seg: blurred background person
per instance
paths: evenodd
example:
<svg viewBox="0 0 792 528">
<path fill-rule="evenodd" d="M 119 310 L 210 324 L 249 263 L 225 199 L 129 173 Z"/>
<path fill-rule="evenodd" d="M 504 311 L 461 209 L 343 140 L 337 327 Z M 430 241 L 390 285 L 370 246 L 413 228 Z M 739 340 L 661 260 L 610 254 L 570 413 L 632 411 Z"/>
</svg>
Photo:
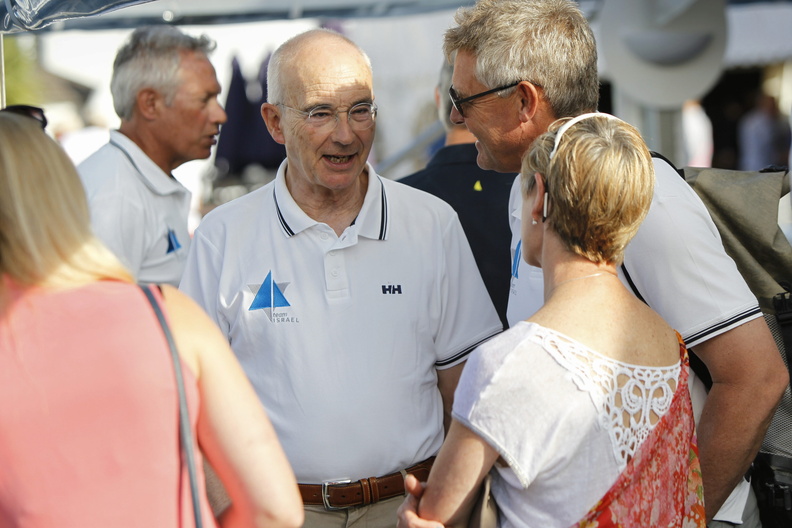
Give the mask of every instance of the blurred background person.
<svg viewBox="0 0 792 528">
<path fill-rule="evenodd" d="M 714 144 L 712 123 L 699 101 L 695 100 L 687 100 L 682 107 L 682 122 L 685 145 L 686 160 L 684 165 L 696 167 L 711 167 L 714 148 Z"/>
<path fill-rule="evenodd" d="M 91 232 L 88 207 L 78 175 L 66 153 L 41 129 L 44 122 L 0 110 L 0 298 L 0 526 L 50 527 L 55 526 L 194 526 L 190 488 L 181 460 L 178 427 L 178 400 L 172 360 L 158 320 L 144 294 L 116 257 Z M 201 472 L 201 451 L 215 468 L 234 499 L 234 506 L 220 522 L 220 526 L 301 526 L 303 515 L 295 478 L 265 412 L 220 332 L 192 301 L 172 287 L 151 288 L 164 306 L 181 358 L 192 425 L 200 452 L 196 448 L 197 470 Z M 204 493 L 200 496 L 204 526 L 215 526 Z"/>
<path fill-rule="evenodd" d="M 739 170 L 760 170 L 771 165 L 786 165 L 789 156 L 790 128 L 786 120 L 781 117 L 776 99 L 772 96 L 761 92 L 756 98 L 755 106 L 741 118 L 738 124 L 739 156 Z"/>
<path fill-rule="evenodd" d="M 442 199 L 451 205 L 457 213 L 488 292 L 504 327 L 508 328 L 506 314 L 510 277 L 510 245 L 511 235 L 508 218 L 509 193 L 516 174 L 484 170 L 478 167 L 476 160 L 478 154 L 475 144 L 476 139 L 463 124 L 453 124 L 450 119 L 452 104 L 448 94 L 451 87 L 452 65 L 444 61 L 441 69 L 439 81 L 434 93 L 439 119 L 446 132 L 444 147 L 437 151 L 424 169 L 401 179 L 400 182 L 425 191 Z"/>
<path fill-rule="evenodd" d="M 216 45 L 207 36 L 192 37 L 171 26 L 145 26 L 135 30 L 116 55 L 111 83 L 114 107 L 121 120 L 120 129 L 110 131 L 110 141 L 78 166 L 89 201 L 94 232 L 110 248 L 141 283 L 165 283 L 178 286 L 184 267 L 191 240 L 188 226 L 191 192 L 172 176 L 172 171 L 187 161 L 209 158 L 221 126 L 228 118 L 218 99 L 221 89 L 214 68 L 207 57 Z"/>
</svg>

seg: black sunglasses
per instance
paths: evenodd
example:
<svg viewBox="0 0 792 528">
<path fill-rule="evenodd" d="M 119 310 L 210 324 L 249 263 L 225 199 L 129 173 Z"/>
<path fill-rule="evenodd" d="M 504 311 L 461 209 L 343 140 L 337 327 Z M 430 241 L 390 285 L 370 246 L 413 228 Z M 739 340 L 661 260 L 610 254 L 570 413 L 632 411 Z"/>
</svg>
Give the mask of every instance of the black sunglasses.
<svg viewBox="0 0 792 528">
<path fill-rule="evenodd" d="M 521 83 L 523 81 L 516 81 L 516 82 L 496 88 L 485 91 L 462 99 L 461 100 L 452 85 L 449 89 L 449 94 L 452 104 L 462 117 L 465 117 L 462 107 L 463 104 L 484 96 L 514 87 Z M 542 88 L 542 86 L 531 81 L 526 81 L 538 88 Z"/>
<path fill-rule="evenodd" d="M 10 105 L 0 109 L 0 112 L 9 112 L 28 117 L 34 119 L 40 123 L 42 130 L 46 128 L 48 122 L 42 108 L 28 105 Z"/>
<path fill-rule="evenodd" d="M 452 104 L 462 117 L 465 117 L 462 108 L 463 104 L 484 96 L 517 86 L 522 81 L 518 81 L 511 84 L 488 90 L 462 99 L 460 99 L 453 86 L 449 87 L 449 94 Z"/>
</svg>

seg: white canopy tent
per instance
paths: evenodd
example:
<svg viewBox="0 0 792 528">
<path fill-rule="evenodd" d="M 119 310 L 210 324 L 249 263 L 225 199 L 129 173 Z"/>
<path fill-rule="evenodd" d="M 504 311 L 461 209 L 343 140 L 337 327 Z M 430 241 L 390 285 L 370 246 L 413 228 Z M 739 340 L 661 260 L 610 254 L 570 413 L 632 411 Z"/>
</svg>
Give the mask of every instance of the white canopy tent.
<svg viewBox="0 0 792 528">
<path fill-rule="evenodd" d="M 600 43 L 600 73 L 614 87 L 615 112 L 639 126 L 651 147 L 669 154 L 673 158 L 678 146 L 673 138 L 678 130 L 677 114 L 684 100 L 701 96 L 716 82 L 724 67 L 741 65 L 741 61 L 763 62 L 762 53 L 773 54 L 773 60 L 789 60 L 792 56 L 792 41 L 780 37 L 787 32 L 757 29 L 757 25 L 792 18 L 792 3 L 778 2 L 727 6 L 726 0 L 580 0 L 580 5 L 591 21 Z M 39 33 L 129 28 L 148 23 L 168 23 L 195 27 L 272 20 L 323 19 L 428 19 L 440 12 L 446 28 L 456 7 L 473 4 L 474 0 L 227 0 L 220 2 L 213 0 L 0 0 L 0 34 L 27 31 Z M 431 39 L 421 35 L 406 35 L 407 29 L 382 25 L 381 45 L 400 48 L 410 40 L 419 40 L 432 50 L 424 54 L 440 60 L 439 41 L 443 28 L 432 27 Z M 392 54 L 375 63 L 375 76 L 389 74 L 388 82 L 398 82 L 398 67 Z M 426 57 L 398 57 L 398 62 L 417 61 Z M 429 88 L 399 85 L 403 92 Z M 2 75 L 0 71 L 0 105 L 4 104 Z M 384 85 L 381 79 L 375 79 L 379 91 Z M 412 137 L 420 136 L 420 131 L 412 130 Z M 411 128 L 404 118 L 402 127 Z M 392 106 L 395 114 L 402 109 Z"/>
</svg>

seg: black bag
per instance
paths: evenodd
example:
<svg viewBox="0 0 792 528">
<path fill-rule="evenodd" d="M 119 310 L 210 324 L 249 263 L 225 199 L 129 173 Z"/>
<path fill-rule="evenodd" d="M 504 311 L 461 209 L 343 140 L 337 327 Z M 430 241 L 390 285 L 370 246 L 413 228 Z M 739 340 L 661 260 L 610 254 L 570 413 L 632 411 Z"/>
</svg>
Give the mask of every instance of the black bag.
<svg viewBox="0 0 792 528">
<path fill-rule="evenodd" d="M 763 528 L 789 528 L 792 524 L 792 459 L 760 452 L 754 462 L 751 479 L 753 489 L 756 495 L 760 513 L 760 517 Z"/>
</svg>

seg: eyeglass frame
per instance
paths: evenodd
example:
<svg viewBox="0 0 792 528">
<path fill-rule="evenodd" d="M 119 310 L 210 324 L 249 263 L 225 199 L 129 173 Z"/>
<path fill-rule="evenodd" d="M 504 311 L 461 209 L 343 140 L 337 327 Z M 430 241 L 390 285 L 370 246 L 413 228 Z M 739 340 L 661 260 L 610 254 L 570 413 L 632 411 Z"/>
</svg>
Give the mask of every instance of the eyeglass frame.
<svg viewBox="0 0 792 528">
<path fill-rule="evenodd" d="M 42 130 L 45 130 L 48 123 L 46 116 L 42 108 L 30 105 L 19 104 L 21 105 L 10 105 L 0 109 L 0 112 L 8 112 L 27 117 L 38 121 L 41 126 Z"/>
<path fill-rule="evenodd" d="M 377 117 L 378 106 L 373 102 L 361 102 L 353 105 L 345 111 L 335 110 L 333 111 L 333 115 L 335 122 L 333 129 L 338 125 L 340 113 L 347 113 L 347 122 L 352 129 L 351 113 L 354 108 L 365 105 L 370 107 L 371 115 L 371 124 L 365 128 L 354 130 L 367 130 L 373 127 Z M 318 105 L 313 107 L 306 111 L 280 103 L 276 103 L 276 106 L 280 106 L 291 110 L 303 115 L 307 121 L 311 117 L 313 112 L 319 109 L 327 109 L 328 111 L 332 108 L 328 105 Z M 321 128 L 327 125 L 314 125 L 309 123 L 309 125 L 315 128 Z M 357 123 L 362 123 L 358 121 Z"/>
<path fill-rule="evenodd" d="M 457 95 L 453 85 L 449 87 L 449 95 L 452 105 L 464 119 L 465 116 L 461 105 L 482 97 L 488 95 L 518 86 L 523 81 L 519 80 L 511 84 L 492 89 L 467 97 L 461 99 L 457 99 Z M 537 87 L 541 89 L 541 85 L 530 81 L 526 81 Z"/>
</svg>

